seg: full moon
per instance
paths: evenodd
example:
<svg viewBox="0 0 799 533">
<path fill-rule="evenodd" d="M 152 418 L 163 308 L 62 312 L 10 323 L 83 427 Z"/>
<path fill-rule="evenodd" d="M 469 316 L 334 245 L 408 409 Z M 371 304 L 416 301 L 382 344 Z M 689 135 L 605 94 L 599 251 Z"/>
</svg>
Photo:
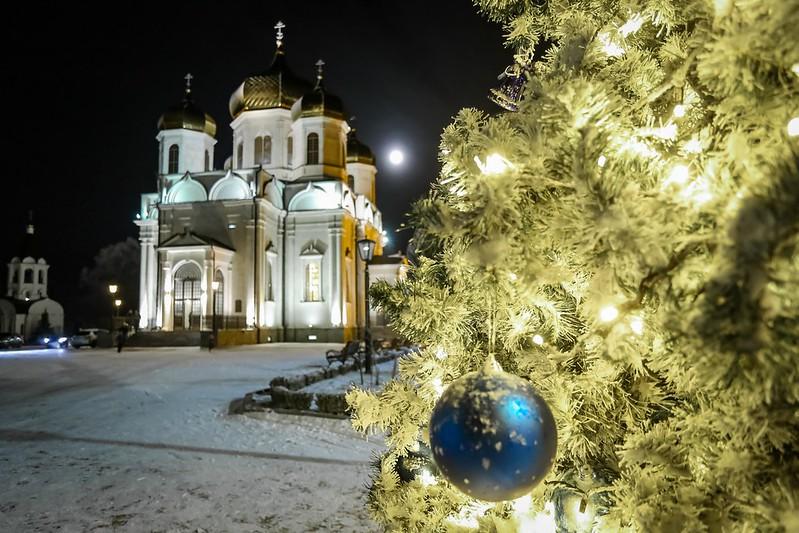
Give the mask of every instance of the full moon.
<svg viewBox="0 0 799 533">
<path fill-rule="evenodd" d="M 389 160 L 391 164 L 395 165 L 399 165 L 403 162 L 404 158 L 403 152 L 397 149 L 395 149 L 390 152 L 389 156 Z"/>
</svg>

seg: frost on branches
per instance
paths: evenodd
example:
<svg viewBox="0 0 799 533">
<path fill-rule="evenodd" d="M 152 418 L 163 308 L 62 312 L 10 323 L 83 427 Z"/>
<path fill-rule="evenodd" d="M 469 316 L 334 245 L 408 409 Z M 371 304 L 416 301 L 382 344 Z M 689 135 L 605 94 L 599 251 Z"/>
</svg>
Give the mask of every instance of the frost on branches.
<svg viewBox="0 0 799 533">
<path fill-rule="evenodd" d="M 370 504 L 376 518 L 392 531 L 799 531 L 799 120 L 799 0 L 579 1 L 481 0 L 481 13 L 501 24 L 518 63 L 532 65 L 519 112 L 494 115 L 464 109 L 442 135 L 440 177 L 412 212 L 418 258 L 405 281 L 373 288 L 375 298 L 401 334 L 427 348 L 402 362 L 399 377 L 380 393 L 350 392 L 354 426 L 364 431 L 386 431 L 389 447 L 374 476 Z M 491 330 L 496 332 L 495 353 L 502 368 L 530 380 L 548 402 L 559 426 L 558 456 L 552 473 L 525 498 L 496 504 L 473 500 L 451 486 L 418 456 L 428 443 L 427 426 L 433 405 L 449 383 L 485 362 Z"/>
</svg>

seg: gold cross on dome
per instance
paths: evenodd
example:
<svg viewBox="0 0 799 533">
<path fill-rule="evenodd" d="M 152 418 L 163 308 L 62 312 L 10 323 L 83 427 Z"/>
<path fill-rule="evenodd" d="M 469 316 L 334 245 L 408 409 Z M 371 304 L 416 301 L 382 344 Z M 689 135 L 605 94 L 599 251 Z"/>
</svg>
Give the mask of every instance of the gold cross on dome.
<svg viewBox="0 0 799 533">
<path fill-rule="evenodd" d="M 192 73 L 187 73 L 185 77 L 184 78 L 186 81 L 186 91 L 187 93 L 191 91 L 191 81 L 194 77 L 190 74 Z"/>
<path fill-rule="evenodd" d="M 285 25 L 282 21 L 279 21 L 275 24 L 274 29 L 276 29 L 276 40 L 278 44 L 281 44 L 284 36 L 283 31 L 283 30 L 286 26 Z"/>
<path fill-rule="evenodd" d="M 320 58 L 315 64 L 317 68 L 317 77 L 318 79 L 322 79 L 323 75 L 323 68 L 325 64 L 325 62 Z"/>
</svg>

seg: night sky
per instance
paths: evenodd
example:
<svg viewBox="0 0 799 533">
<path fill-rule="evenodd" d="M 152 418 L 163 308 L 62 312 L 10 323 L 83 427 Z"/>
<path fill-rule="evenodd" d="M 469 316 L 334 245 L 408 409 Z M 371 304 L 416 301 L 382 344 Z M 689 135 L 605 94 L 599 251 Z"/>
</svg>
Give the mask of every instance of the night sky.
<svg viewBox="0 0 799 533">
<path fill-rule="evenodd" d="M 377 200 L 396 251 L 408 238 L 407 232 L 394 234 L 413 200 L 423 195 L 438 172 L 437 148 L 441 131 L 461 107 L 477 107 L 493 112 L 500 110 L 486 98 L 499 73 L 511 62 L 511 53 L 502 46 L 502 28 L 483 19 L 468 0 L 425 1 L 327 0 L 300 2 L 165 2 L 157 8 L 135 3 L 110 5 L 105 12 L 79 3 L 20 3 L 6 10 L 2 36 L 4 55 L 4 198 L 1 214 L 3 265 L 16 253 L 24 232 L 28 210 L 34 209 L 37 235 L 50 265 L 50 295 L 66 306 L 67 322 L 77 294 L 80 272 L 102 247 L 138 235 L 133 221 L 142 192 L 156 192 L 156 123 L 163 110 L 181 100 L 185 73 L 192 72 L 195 102 L 214 117 L 218 126 L 215 167 L 221 168 L 232 147 L 228 98 L 246 76 L 267 69 L 274 53 L 274 23 L 283 19 L 288 63 L 294 72 L 312 81 L 316 59 L 325 59 L 325 88 L 342 98 L 349 116 L 357 116 L 358 137 L 375 152 L 378 165 Z M 406 161 L 399 169 L 388 165 L 388 150 L 397 147 L 405 151 Z"/>
</svg>

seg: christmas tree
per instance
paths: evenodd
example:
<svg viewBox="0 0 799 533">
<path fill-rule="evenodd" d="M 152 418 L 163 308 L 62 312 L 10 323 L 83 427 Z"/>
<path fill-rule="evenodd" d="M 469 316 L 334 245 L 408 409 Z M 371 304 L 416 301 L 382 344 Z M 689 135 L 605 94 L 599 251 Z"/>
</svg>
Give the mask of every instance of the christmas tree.
<svg viewBox="0 0 799 533">
<path fill-rule="evenodd" d="M 388 450 L 379 460 L 369 495 L 373 514 L 390 531 L 799 531 L 799 77 L 798 0 L 559 0 L 479 0 L 481 13 L 502 25 L 515 60 L 494 98 L 510 111 L 493 116 L 474 109 L 463 110 L 443 134 L 440 147 L 441 173 L 428 195 L 412 209 L 415 255 L 406 279 L 393 286 L 377 284 L 371 294 L 400 334 L 422 345 L 423 351 L 400 361 L 398 377 L 379 394 L 356 390 L 348 394 L 356 429 L 386 432 Z M 511 501 L 487 502 L 469 497 L 441 475 L 429 453 L 431 412 L 445 389 L 460 377 L 483 366 L 490 352 L 508 373 L 527 379 L 547 402 L 557 423 L 558 445 L 553 469 L 529 494 Z"/>
</svg>

